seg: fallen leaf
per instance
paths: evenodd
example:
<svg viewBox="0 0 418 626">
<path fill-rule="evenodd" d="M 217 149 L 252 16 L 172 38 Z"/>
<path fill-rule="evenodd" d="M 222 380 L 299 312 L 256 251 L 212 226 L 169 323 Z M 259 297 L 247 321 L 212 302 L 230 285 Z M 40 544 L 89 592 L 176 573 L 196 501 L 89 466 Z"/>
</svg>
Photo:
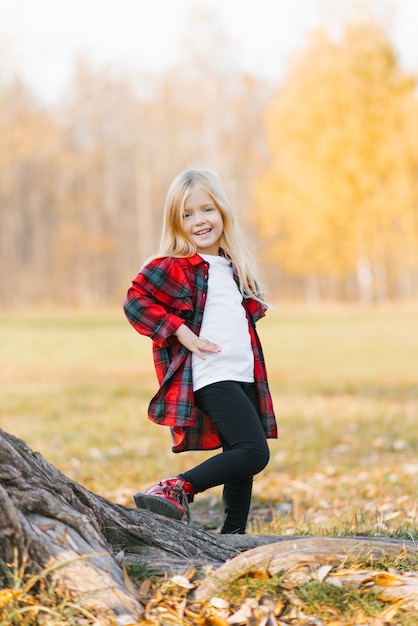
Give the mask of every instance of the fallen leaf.
<svg viewBox="0 0 418 626">
<path fill-rule="evenodd" d="M 333 566 L 329 565 L 323 565 L 318 568 L 318 569 L 316 573 L 317 578 L 320 583 L 322 583 L 327 577 L 333 568 Z"/>
</svg>

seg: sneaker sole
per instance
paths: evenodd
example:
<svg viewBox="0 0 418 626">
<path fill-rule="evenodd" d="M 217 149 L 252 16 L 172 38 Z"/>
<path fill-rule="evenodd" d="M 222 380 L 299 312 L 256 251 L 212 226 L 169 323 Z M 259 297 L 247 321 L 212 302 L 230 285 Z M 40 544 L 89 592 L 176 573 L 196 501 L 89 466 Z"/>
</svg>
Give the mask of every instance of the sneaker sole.
<svg viewBox="0 0 418 626">
<path fill-rule="evenodd" d="M 182 515 L 175 505 L 163 498 L 158 496 L 148 495 L 142 493 L 138 493 L 133 497 L 137 508 L 141 509 L 145 509 L 150 511 L 173 519 L 180 520 L 182 519 Z"/>
</svg>

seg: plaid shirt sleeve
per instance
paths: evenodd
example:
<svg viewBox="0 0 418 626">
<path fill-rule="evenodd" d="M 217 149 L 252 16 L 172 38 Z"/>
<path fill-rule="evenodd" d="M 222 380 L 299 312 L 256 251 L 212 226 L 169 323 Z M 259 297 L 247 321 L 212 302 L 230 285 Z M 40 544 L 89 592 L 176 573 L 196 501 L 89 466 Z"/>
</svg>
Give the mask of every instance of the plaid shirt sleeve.
<svg viewBox="0 0 418 626">
<path fill-rule="evenodd" d="M 132 325 L 139 333 L 150 337 L 159 347 L 165 347 L 169 345 L 169 339 L 181 324 L 191 315 L 193 308 L 193 293 L 188 287 L 182 268 L 174 262 L 174 258 L 167 257 L 159 259 L 155 259 L 143 268 L 134 280 L 125 300 L 124 305 L 125 314 Z"/>
</svg>

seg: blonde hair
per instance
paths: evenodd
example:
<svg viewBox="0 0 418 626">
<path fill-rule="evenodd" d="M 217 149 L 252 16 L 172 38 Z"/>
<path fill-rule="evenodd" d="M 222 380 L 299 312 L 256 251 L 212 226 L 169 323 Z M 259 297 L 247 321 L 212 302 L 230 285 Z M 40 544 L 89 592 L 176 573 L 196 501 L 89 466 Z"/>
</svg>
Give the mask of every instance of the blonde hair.
<svg viewBox="0 0 418 626">
<path fill-rule="evenodd" d="M 207 192 L 220 212 L 223 220 L 223 230 L 220 241 L 220 247 L 224 255 L 231 260 L 239 281 L 240 290 L 244 297 L 252 297 L 264 304 L 264 300 L 257 274 L 256 264 L 245 236 L 237 224 L 231 207 L 228 201 L 219 176 L 210 169 L 201 168 L 199 169 L 188 169 L 179 174 L 173 181 L 169 188 L 165 202 L 162 234 L 158 256 L 169 256 L 186 258 L 194 255 L 197 251 L 196 246 L 185 232 L 183 225 L 183 218 L 186 200 L 193 189 L 200 188 Z"/>
</svg>

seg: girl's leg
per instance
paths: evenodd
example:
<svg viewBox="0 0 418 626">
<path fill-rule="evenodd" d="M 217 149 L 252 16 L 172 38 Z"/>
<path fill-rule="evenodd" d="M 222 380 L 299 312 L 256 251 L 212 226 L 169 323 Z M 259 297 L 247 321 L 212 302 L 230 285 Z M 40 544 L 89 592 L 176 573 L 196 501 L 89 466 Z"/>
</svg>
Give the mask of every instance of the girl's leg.
<svg viewBox="0 0 418 626">
<path fill-rule="evenodd" d="M 250 505 L 252 488 L 252 477 L 259 472 L 267 465 L 269 458 L 269 450 L 263 429 L 259 418 L 257 398 L 254 384 L 241 383 L 232 381 L 224 381 L 210 385 L 195 392 L 195 404 L 209 416 L 218 429 L 223 445 L 223 452 L 211 458 L 194 468 L 182 474 L 181 478 L 191 483 L 196 492 L 202 492 L 211 487 L 224 484 L 223 503 L 225 517 L 222 532 L 227 533 L 235 532 L 244 533 Z"/>
<path fill-rule="evenodd" d="M 240 480 L 227 483 L 224 486 L 222 499 L 223 523 L 221 530 L 221 534 L 229 534 L 234 533 L 241 534 L 245 533 L 251 501 L 253 476 Z"/>
</svg>

